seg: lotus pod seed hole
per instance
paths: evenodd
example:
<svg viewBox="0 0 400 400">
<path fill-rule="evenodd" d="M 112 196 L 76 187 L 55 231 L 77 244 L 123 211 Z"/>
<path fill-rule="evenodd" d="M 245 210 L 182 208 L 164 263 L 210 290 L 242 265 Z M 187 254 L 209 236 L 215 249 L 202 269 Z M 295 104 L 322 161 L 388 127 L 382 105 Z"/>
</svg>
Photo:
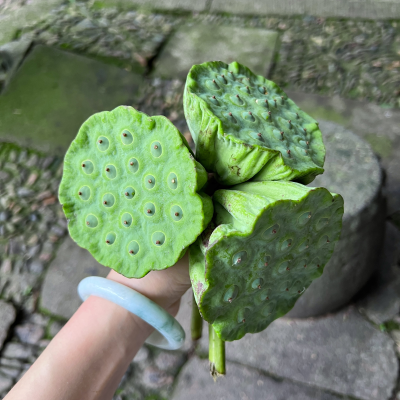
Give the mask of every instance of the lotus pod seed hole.
<svg viewBox="0 0 400 400">
<path fill-rule="evenodd" d="M 286 239 L 288 240 L 284 240 L 281 245 L 281 251 L 285 251 L 289 249 L 291 247 L 292 243 L 292 239 Z"/>
<path fill-rule="evenodd" d="M 106 137 L 102 136 L 100 136 L 97 141 L 97 147 L 100 151 L 104 152 L 104 151 L 108 150 L 109 146 L 109 141 Z"/>
<path fill-rule="evenodd" d="M 139 167 L 139 163 L 137 159 L 135 158 L 131 158 L 128 162 L 128 170 L 132 173 L 136 173 L 138 171 Z"/>
<path fill-rule="evenodd" d="M 237 296 L 239 292 L 239 289 L 237 285 L 232 285 L 228 287 L 228 288 L 225 292 L 223 297 L 223 301 L 226 302 L 232 303 L 232 302 Z"/>
<path fill-rule="evenodd" d="M 234 254 L 234 256 L 232 258 L 232 266 L 241 266 L 245 264 L 247 260 L 248 256 L 246 251 L 241 251 Z"/>
<path fill-rule="evenodd" d="M 89 187 L 87 186 L 83 186 L 79 189 L 78 194 L 79 198 L 85 201 L 86 201 L 90 198 L 91 194 L 91 191 Z"/>
<path fill-rule="evenodd" d="M 135 192 L 134 188 L 130 187 L 126 187 L 124 191 L 124 197 L 129 200 L 133 198 L 135 196 Z"/>
<path fill-rule="evenodd" d="M 122 133 L 121 136 L 121 140 L 124 145 L 128 145 L 132 144 L 133 140 L 133 136 L 131 132 L 130 131 L 125 129 Z"/>
<path fill-rule="evenodd" d="M 318 242 L 318 247 L 323 247 L 325 245 L 330 243 L 329 239 L 327 235 L 325 235 L 321 237 Z"/>
<path fill-rule="evenodd" d="M 103 202 L 104 207 L 108 208 L 113 207 L 115 203 L 115 199 L 114 195 L 110 193 L 106 193 L 103 197 L 102 200 L 102 204 Z"/>
<path fill-rule="evenodd" d="M 172 189 L 174 190 L 177 189 L 178 185 L 178 179 L 176 174 L 174 173 L 170 173 L 168 177 L 168 186 Z"/>
<path fill-rule="evenodd" d="M 115 179 L 116 175 L 117 177 L 117 172 L 115 166 L 111 164 L 109 165 L 107 165 L 105 169 L 105 176 L 109 179 Z"/>
<path fill-rule="evenodd" d="M 81 165 L 83 172 L 88 175 L 92 174 L 94 170 L 94 167 L 93 163 L 89 160 L 85 160 Z"/>
<path fill-rule="evenodd" d="M 290 261 L 287 260 L 285 261 L 279 265 L 278 269 L 278 273 L 280 274 L 287 273 L 289 270 L 290 272 Z"/>
<path fill-rule="evenodd" d="M 311 217 L 311 213 L 309 212 L 304 212 L 303 215 L 302 213 L 298 219 L 298 223 L 300 226 L 304 226 L 305 225 L 309 222 Z"/>
<path fill-rule="evenodd" d="M 98 218 L 94 215 L 92 214 L 90 214 L 86 216 L 86 220 L 85 220 L 87 228 L 93 228 L 97 227 L 99 222 L 98 223 Z"/>
<path fill-rule="evenodd" d="M 270 302 L 262 309 L 261 313 L 264 317 L 268 317 L 269 316 L 273 313 L 275 309 L 275 305 L 274 302 Z"/>
<path fill-rule="evenodd" d="M 162 154 L 162 146 L 160 142 L 156 141 L 151 144 L 151 153 L 153 157 L 157 158 L 161 156 Z"/>
<path fill-rule="evenodd" d="M 183 216 L 183 212 L 180 206 L 176 205 L 173 205 L 171 208 L 171 216 L 174 221 L 179 221 L 181 220 Z"/>
<path fill-rule="evenodd" d="M 122 226 L 125 227 L 130 227 L 132 224 L 133 218 L 131 214 L 129 213 L 124 213 L 121 218 Z"/>
<path fill-rule="evenodd" d="M 261 288 L 263 284 L 263 280 L 262 278 L 258 278 L 253 281 L 251 285 L 253 289 L 261 289 Z"/>
<path fill-rule="evenodd" d="M 329 218 L 320 218 L 315 227 L 317 231 L 319 231 L 324 228 L 329 224 Z"/>
<path fill-rule="evenodd" d="M 266 267 L 269 265 L 271 258 L 271 256 L 269 255 L 264 255 L 261 260 L 260 265 L 261 268 Z"/>
<path fill-rule="evenodd" d="M 264 231 L 263 236 L 267 241 L 270 241 L 275 239 L 280 228 L 279 224 L 275 224 Z"/>
<path fill-rule="evenodd" d="M 106 240 L 105 240 L 107 245 L 111 245 L 115 243 L 116 238 L 116 234 L 113 232 L 111 232 L 106 235 Z"/>
<path fill-rule="evenodd" d="M 144 214 L 149 217 L 153 217 L 155 215 L 156 209 L 155 205 L 152 203 L 146 203 L 144 206 Z"/>
<path fill-rule="evenodd" d="M 160 232 L 154 232 L 152 236 L 152 241 L 157 247 L 162 246 L 165 242 L 166 239 L 164 233 Z"/>
<path fill-rule="evenodd" d="M 140 249 L 140 247 L 137 241 L 131 241 L 128 245 L 127 247 L 129 255 L 134 256 L 138 254 Z"/>
<path fill-rule="evenodd" d="M 239 310 L 238 317 L 237 319 L 238 323 L 242 324 L 246 322 L 246 319 L 247 315 L 250 315 L 250 310 L 249 308 L 246 308 Z"/>
<path fill-rule="evenodd" d="M 156 181 L 155 177 L 152 175 L 147 175 L 145 178 L 145 187 L 150 190 L 154 188 Z"/>
</svg>

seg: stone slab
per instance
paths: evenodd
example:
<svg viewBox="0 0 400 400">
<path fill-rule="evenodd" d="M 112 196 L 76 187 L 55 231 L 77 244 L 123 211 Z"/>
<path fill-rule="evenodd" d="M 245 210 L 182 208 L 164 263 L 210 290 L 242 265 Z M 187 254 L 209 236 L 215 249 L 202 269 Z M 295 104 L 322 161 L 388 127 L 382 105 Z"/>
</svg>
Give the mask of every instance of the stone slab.
<svg viewBox="0 0 400 400">
<path fill-rule="evenodd" d="M 68 236 L 58 250 L 56 257 L 51 263 L 45 277 L 41 291 L 40 308 L 53 315 L 67 319 L 71 317 L 81 304 L 77 291 L 77 287 L 80 281 L 86 277 L 91 276 L 100 276 L 105 277 L 110 270 L 97 262 L 88 251 L 80 247 Z"/>
<path fill-rule="evenodd" d="M 314 400 L 339 400 L 341 397 L 323 391 L 317 388 L 313 388 L 302 385 L 286 380 L 278 380 L 265 375 L 254 369 L 242 366 L 229 362 L 227 366 L 227 375 L 219 379 L 214 383 L 210 375 L 208 360 L 201 360 L 196 357 L 192 357 L 184 367 L 179 376 L 175 390 L 171 398 L 173 400 L 202 400 L 206 398 L 222 400 Z"/>
<path fill-rule="evenodd" d="M 208 0 L 95 0 L 95 6 L 108 7 L 117 7 L 121 9 L 125 9 L 129 10 L 134 7 L 138 7 L 153 10 L 184 10 L 188 11 L 197 12 L 205 11 L 208 7 Z"/>
<path fill-rule="evenodd" d="M 271 65 L 274 60 L 278 39 L 278 33 L 274 31 L 252 28 L 243 28 L 231 26 L 222 26 L 202 24 L 183 26 L 173 34 L 156 61 L 154 75 L 169 79 L 180 78 L 184 80 L 193 64 L 198 64 L 208 61 L 214 61 L 219 60 L 229 63 L 233 61 L 237 61 L 246 65 L 255 73 L 266 76 L 269 72 Z"/>
<path fill-rule="evenodd" d="M 8 331 L 10 327 L 15 320 L 16 316 L 16 312 L 14 308 L 11 304 L 4 301 L 5 300 L 0 300 L 0 350 L 2 349 L 4 341 L 8 335 Z"/>
<path fill-rule="evenodd" d="M 0 140 L 17 142 L 25 147 L 33 147 L 46 152 L 64 154 L 70 143 L 75 137 L 82 123 L 91 115 L 96 112 L 110 110 L 120 105 L 131 105 L 140 94 L 140 87 L 144 80 L 141 76 L 95 60 L 43 46 L 36 46 L 26 59 L 0 98 Z"/>
<path fill-rule="evenodd" d="M 394 348 L 394 342 L 387 334 L 380 331 L 367 321 L 353 307 L 339 313 L 319 318 L 300 320 L 282 318 L 277 320 L 261 333 L 247 335 L 239 341 L 226 343 L 226 359 L 259 369 L 273 375 L 325 389 L 343 395 L 365 400 L 388 400 L 396 386 L 398 370 L 398 362 Z M 200 343 L 200 348 L 205 354 L 208 350 L 208 331 L 204 331 L 204 336 Z"/>
<path fill-rule="evenodd" d="M 0 45 L 8 42 L 12 40 L 19 29 L 21 29 L 27 26 L 38 22 L 47 16 L 46 14 L 50 13 L 52 9 L 63 3 L 63 0 L 31 0 L 22 6 L 0 15 Z"/>
<path fill-rule="evenodd" d="M 357 304 L 359 311 L 376 324 L 381 324 L 390 320 L 400 313 L 400 270 L 397 264 L 400 259 L 400 232 L 392 223 L 386 222 L 385 239 L 382 255 L 379 260 L 378 267 L 375 274 L 371 277 L 370 281 L 364 291 L 364 294 Z"/>
<path fill-rule="evenodd" d="M 289 16 L 290 15 L 311 15 L 321 17 L 338 17 L 368 19 L 394 19 L 400 17 L 400 3 L 395 0 L 338 0 L 332 1 L 322 0 L 252 0 L 244 2 L 241 0 L 212 0 L 211 7 L 211 12 L 221 12 L 233 14 L 271 15 L 275 14 Z"/>
</svg>

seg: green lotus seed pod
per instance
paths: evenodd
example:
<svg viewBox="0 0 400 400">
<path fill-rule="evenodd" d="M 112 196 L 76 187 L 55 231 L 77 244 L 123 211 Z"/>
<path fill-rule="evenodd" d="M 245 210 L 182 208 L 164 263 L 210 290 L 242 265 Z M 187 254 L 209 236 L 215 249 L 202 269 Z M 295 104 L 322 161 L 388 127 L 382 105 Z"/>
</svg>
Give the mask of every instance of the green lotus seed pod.
<svg viewBox="0 0 400 400">
<path fill-rule="evenodd" d="M 93 115 L 82 125 L 76 138 L 72 143 L 65 157 L 63 176 L 59 191 L 59 198 L 69 222 L 68 226 L 71 237 L 82 247 L 88 249 L 97 261 L 128 277 L 141 278 L 151 270 L 160 270 L 173 266 L 208 224 L 212 216 L 213 208 L 210 197 L 199 191 L 207 180 L 207 174 L 203 167 L 194 159 L 184 138 L 168 119 L 162 116 L 150 117 L 130 107 L 121 106 L 110 112 L 103 112 Z"/>
<path fill-rule="evenodd" d="M 216 332 L 223 340 L 230 341 L 239 339 L 247 333 L 255 333 L 264 330 L 271 322 L 287 313 L 315 278 L 320 276 L 334 249 L 335 244 L 340 237 L 343 211 L 343 198 L 339 195 L 329 193 L 325 188 L 309 188 L 298 183 L 269 181 L 245 183 L 235 186 L 230 190 L 219 190 L 214 194 L 215 218 L 216 228 L 206 230 L 200 238 L 190 248 L 190 275 L 196 301 L 203 318 L 213 325 Z"/>
<path fill-rule="evenodd" d="M 198 65 L 194 65 L 188 73 L 184 94 L 184 104 L 185 116 L 196 147 L 196 157 L 208 171 L 214 172 L 218 181 L 225 185 L 234 185 L 253 178 L 258 181 L 269 180 L 294 180 L 305 184 L 309 183 L 319 174 L 323 173 L 325 151 L 320 130 L 316 121 L 300 109 L 275 83 L 253 73 L 246 67 L 236 62 L 228 65 L 222 62 L 208 62 Z"/>
</svg>

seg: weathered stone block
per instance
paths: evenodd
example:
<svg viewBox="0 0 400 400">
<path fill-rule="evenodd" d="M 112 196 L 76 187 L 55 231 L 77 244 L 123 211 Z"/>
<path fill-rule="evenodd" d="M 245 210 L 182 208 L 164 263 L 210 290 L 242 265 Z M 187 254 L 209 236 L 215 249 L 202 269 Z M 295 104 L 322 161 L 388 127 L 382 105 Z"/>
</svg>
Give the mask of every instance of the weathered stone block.
<svg viewBox="0 0 400 400">
<path fill-rule="evenodd" d="M 198 64 L 208 61 L 223 61 L 227 63 L 237 61 L 247 66 L 255 73 L 266 76 L 269 72 L 277 47 L 278 33 L 274 31 L 252 28 L 243 28 L 231 26 L 224 26 L 200 24 L 198 25 L 184 26 L 173 34 L 161 53 L 157 60 L 154 75 L 170 79 L 180 78 L 184 80 L 193 64 Z"/>
<path fill-rule="evenodd" d="M 13 306 L 10 304 L 2 300 L 0 300 L 0 349 L 2 348 L 4 341 L 6 338 L 10 327 L 14 321 L 16 317 L 16 312 Z"/>
</svg>

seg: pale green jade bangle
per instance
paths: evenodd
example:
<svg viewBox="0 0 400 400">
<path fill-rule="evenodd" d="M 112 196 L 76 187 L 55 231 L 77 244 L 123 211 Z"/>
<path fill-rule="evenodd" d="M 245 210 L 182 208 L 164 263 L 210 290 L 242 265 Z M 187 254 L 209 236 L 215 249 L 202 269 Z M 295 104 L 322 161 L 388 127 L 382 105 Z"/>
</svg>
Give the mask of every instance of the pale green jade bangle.
<svg viewBox="0 0 400 400">
<path fill-rule="evenodd" d="M 148 338 L 145 342 L 160 348 L 170 350 L 174 350 L 178 349 L 183 345 L 185 338 L 185 332 L 177 320 L 161 307 L 146 297 L 132 289 L 124 285 L 105 278 L 92 276 L 84 279 L 78 284 L 78 293 L 83 302 L 91 295 L 100 297 L 108 300 L 126 309 L 140 318 L 156 329 Z"/>
</svg>

